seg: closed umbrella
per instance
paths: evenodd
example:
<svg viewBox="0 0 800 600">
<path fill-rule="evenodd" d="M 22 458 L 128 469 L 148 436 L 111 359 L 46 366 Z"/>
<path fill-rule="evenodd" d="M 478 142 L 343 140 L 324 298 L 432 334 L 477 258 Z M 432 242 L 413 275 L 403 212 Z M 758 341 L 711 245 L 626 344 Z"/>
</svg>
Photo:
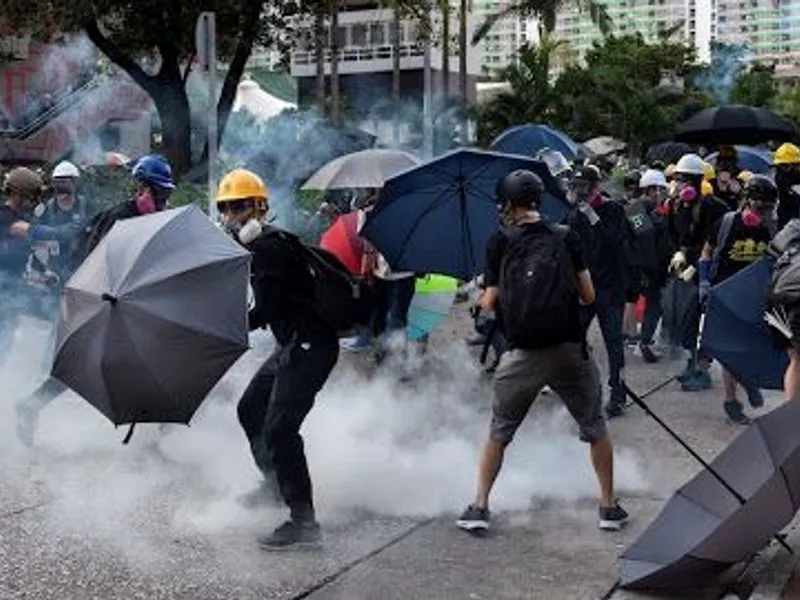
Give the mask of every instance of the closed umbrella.
<svg viewBox="0 0 800 600">
<path fill-rule="evenodd" d="M 302 187 L 306 190 L 319 190 L 381 188 L 386 180 L 406 170 L 418 165 L 421 161 L 413 155 L 403 151 L 380 149 L 368 149 L 339 157 L 328 163 L 318 170 Z"/>
<path fill-rule="evenodd" d="M 717 360 L 743 384 L 755 388 L 779 390 L 783 388 L 783 376 L 788 365 L 787 354 L 778 349 L 764 320 L 766 297 L 765 290 L 771 278 L 773 264 L 767 259 L 761 259 L 711 289 L 708 302 L 701 344 L 708 354 Z"/>
<path fill-rule="evenodd" d="M 546 189 L 540 209 L 545 218 L 555 222 L 562 220 L 567 212 L 562 190 L 544 163 L 526 157 L 462 148 L 446 154 L 388 180 L 383 188 L 377 205 L 369 214 L 361 234 L 379 250 L 394 270 L 424 273 L 437 273 L 468 280 L 481 273 L 484 266 L 486 244 L 500 222 L 495 192 L 498 182 L 508 173 L 517 169 L 530 169 L 542 179 Z"/>
<path fill-rule="evenodd" d="M 415 294 L 408 312 L 408 335 L 411 340 L 418 341 L 424 339 L 437 327 L 449 317 L 458 289 L 458 280 L 447 276 L 430 274 L 416 280 Z"/>
<path fill-rule="evenodd" d="M 523 124 L 511 127 L 502 132 L 491 144 L 491 150 L 506 153 L 533 157 L 546 148 L 560 152 L 569 160 L 574 160 L 580 156 L 580 145 L 563 132 L 546 125 Z"/>
<path fill-rule="evenodd" d="M 52 375 L 81 395 L 116 425 L 141 422 L 165 422 L 188 423 L 198 406 L 231 365 L 248 349 L 247 300 L 250 254 L 225 235 L 195 205 L 117 222 L 69 281 L 63 292 Z"/>
<path fill-rule="evenodd" d="M 714 461 L 676 492 L 653 522 L 620 557 L 621 586 L 625 588 L 670 588 L 693 587 L 707 583 L 725 569 L 752 556 L 793 519 L 800 505 L 800 402 L 791 402 L 758 419 L 732 442 Z"/>
<path fill-rule="evenodd" d="M 678 127 L 675 137 L 678 141 L 708 145 L 755 144 L 770 141 L 791 141 L 795 135 L 795 127 L 790 121 L 765 108 L 737 105 L 725 105 L 703 109 L 688 119 Z"/>
</svg>

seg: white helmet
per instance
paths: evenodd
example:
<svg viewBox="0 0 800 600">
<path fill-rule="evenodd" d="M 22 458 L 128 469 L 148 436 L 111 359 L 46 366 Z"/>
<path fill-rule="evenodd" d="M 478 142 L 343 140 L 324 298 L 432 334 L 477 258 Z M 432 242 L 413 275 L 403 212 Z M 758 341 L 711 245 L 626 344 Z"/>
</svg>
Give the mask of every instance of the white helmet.
<svg viewBox="0 0 800 600">
<path fill-rule="evenodd" d="M 677 174 L 697 175 L 702 177 L 705 174 L 706 164 L 697 154 L 690 153 L 682 156 L 676 165 L 674 172 Z"/>
<path fill-rule="evenodd" d="M 80 177 L 80 173 L 77 167 L 72 163 L 68 161 L 62 161 L 56 165 L 52 173 L 52 178 L 74 178 L 76 179 Z"/>
<path fill-rule="evenodd" d="M 666 178 L 663 172 L 655 169 L 647 169 L 642 175 L 639 181 L 639 187 L 643 189 L 651 187 L 655 187 L 668 188 Z"/>
</svg>

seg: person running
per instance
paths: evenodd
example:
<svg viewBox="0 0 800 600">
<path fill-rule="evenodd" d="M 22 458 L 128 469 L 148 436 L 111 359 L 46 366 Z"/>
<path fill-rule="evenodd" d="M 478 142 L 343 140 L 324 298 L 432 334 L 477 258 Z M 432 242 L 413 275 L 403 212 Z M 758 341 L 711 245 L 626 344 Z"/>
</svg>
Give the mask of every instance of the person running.
<svg viewBox="0 0 800 600">
<path fill-rule="evenodd" d="M 610 398 L 606 408 L 606 415 L 611 418 L 622 415 L 626 404 L 623 376 L 625 361 L 623 334 L 622 330 L 628 272 L 628 254 L 633 235 L 622 205 L 605 197 L 599 188 L 600 177 L 596 167 L 585 166 L 577 169 L 570 183 L 568 198 L 572 207 L 567 222 L 580 239 L 596 291 L 596 301 L 592 304 L 581 308 L 581 318 L 586 331 L 596 315 L 598 320 L 608 356 Z"/>
<path fill-rule="evenodd" d="M 258 542 L 266 550 L 318 544 L 321 540 L 320 528 L 316 520 L 311 481 L 300 428 L 338 360 L 339 350 L 337 331 L 321 318 L 314 305 L 314 283 L 298 240 L 286 232 L 266 225 L 265 219 L 269 209 L 267 188 L 256 174 L 243 169 L 235 169 L 221 179 L 215 201 L 223 224 L 235 239 L 251 252 L 253 257 L 251 280 L 255 303 L 249 314 L 250 331 L 269 326 L 277 343 L 275 350 L 257 371 L 240 399 L 237 410 L 240 423 L 250 444 L 252 455 L 265 480 L 257 489 L 241 499 L 249 508 L 273 500 L 278 493 L 290 509 L 290 519 Z"/>
<path fill-rule="evenodd" d="M 132 173 L 136 188 L 132 199 L 111 207 L 97 214 L 84 224 L 83 230 L 74 238 L 69 240 L 72 250 L 71 264 L 79 265 L 101 241 L 117 221 L 153 213 L 162 210 L 166 207 L 168 199 L 175 187 L 170 166 L 166 159 L 158 155 L 148 155 L 141 158 L 134 167 Z M 47 377 L 31 395 L 19 401 L 16 407 L 17 417 L 17 436 L 27 447 L 33 445 L 40 412 L 68 388 L 54 377 Z"/>
<path fill-rule="evenodd" d="M 498 188 L 498 196 L 510 227 L 497 230 L 487 245 L 486 288 L 481 300 L 483 310 L 496 310 L 500 306 L 507 329 L 509 349 L 502 356 L 494 378 L 494 395 L 490 432 L 479 458 L 477 490 L 473 500 L 456 522 L 457 527 L 471 532 L 489 529 L 489 496 L 502 464 L 505 451 L 542 388 L 549 384 L 560 397 L 579 426 L 581 440 L 590 444 L 592 461 L 599 484 L 599 527 L 605 530 L 620 530 L 629 514 L 615 501 L 613 479 L 613 448 L 602 411 L 602 396 L 597 367 L 589 353 L 579 315 L 580 304 L 589 305 L 595 301 L 595 293 L 579 240 L 571 229 L 546 225 L 538 211 L 544 187 L 540 178 L 529 170 L 517 170 L 506 176 Z"/>
<path fill-rule="evenodd" d="M 769 178 L 757 174 L 744 184 L 744 204 L 741 210 L 729 212 L 711 227 L 698 264 L 699 278 L 699 291 L 701 303 L 705 304 L 711 286 L 724 281 L 764 256 L 772 237 L 769 226 L 770 216 L 777 203 L 777 188 Z M 722 373 L 725 397 L 723 407 L 728 418 L 736 424 L 747 425 L 752 421 L 745 415 L 743 404 L 736 398 L 737 382 L 734 376 L 723 368 Z M 743 385 L 751 407 L 760 408 L 765 404 L 759 389 Z"/>
</svg>

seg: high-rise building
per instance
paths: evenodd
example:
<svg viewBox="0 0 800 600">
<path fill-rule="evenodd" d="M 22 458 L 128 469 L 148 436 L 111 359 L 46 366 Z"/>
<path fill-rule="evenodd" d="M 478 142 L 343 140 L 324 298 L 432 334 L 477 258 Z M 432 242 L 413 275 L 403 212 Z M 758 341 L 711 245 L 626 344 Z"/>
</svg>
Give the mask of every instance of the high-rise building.
<svg viewBox="0 0 800 600">
<path fill-rule="evenodd" d="M 488 76 L 495 76 L 503 69 L 515 61 L 519 48 L 528 43 L 535 43 L 538 38 L 536 19 L 514 16 L 509 16 L 497 21 L 478 46 L 482 73 Z M 501 11 L 513 2 L 509 0 L 474 0 L 473 11 L 478 25 L 484 22 L 486 18 Z"/>
</svg>

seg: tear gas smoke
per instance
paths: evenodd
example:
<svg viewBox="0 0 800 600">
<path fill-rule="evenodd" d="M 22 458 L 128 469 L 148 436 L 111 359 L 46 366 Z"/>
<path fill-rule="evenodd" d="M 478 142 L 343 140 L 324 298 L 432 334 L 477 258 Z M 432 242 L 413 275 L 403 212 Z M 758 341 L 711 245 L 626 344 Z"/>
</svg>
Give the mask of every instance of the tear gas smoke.
<svg viewBox="0 0 800 600">
<path fill-rule="evenodd" d="M 730 101 L 730 95 L 738 77 L 746 68 L 753 54 L 744 44 L 712 43 L 711 58 L 708 70 L 698 75 L 695 81 L 698 88 L 711 92 L 718 103 L 724 104 Z"/>
<path fill-rule="evenodd" d="M 45 327 L 21 327 L 13 358 L 2 370 L 7 392 L 0 414 L 0 461 L 7 489 L 24 489 L 32 476 L 53 501 L 46 512 L 46 523 L 56 536 L 80 536 L 102 545 L 140 566 L 156 569 L 166 540 L 178 536 L 202 537 L 207 544 L 232 532 L 254 537 L 285 516 L 283 508 L 249 512 L 238 505 L 237 496 L 253 488 L 260 479 L 237 421 L 235 400 L 273 344 L 266 334 L 255 340 L 255 347 L 230 371 L 195 417 L 191 427 L 173 426 L 160 435 L 156 426 L 139 426 L 129 447 L 120 444 L 123 431 L 114 429 L 98 412 L 71 392 L 63 394 L 41 414 L 36 447 L 29 456 L 19 448 L 13 430 L 15 400 L 30 391 L 41 375 L 41 353 L 49 336 Z M 366 513 L 384 517 L 435 516 L 458 511 L 473 495 L 478 451 L 488 428 L 490 395 L 466 349 L 453 344 L 433 346 L 428 355 L 411 359 L 409 366 L 418 376 L 408 385 L 386 374 L 368 378 L 344 358 L 306 421 L 304 432 L 319 514 L 323 524 L 359 521 Z M 534 499 L 556 499 L 565 503 L 596 497 L 595 481 L 587 456 L 587 445 L 578 442 L 574 426 L 561 405 L 544 397 L 512 445 L 494 496 L 495 510 L 528 509 Z M 619 492 L 642 491 L 648 486 L 633 454 L 620 446 L 615 463 Z"/>
</svg>

